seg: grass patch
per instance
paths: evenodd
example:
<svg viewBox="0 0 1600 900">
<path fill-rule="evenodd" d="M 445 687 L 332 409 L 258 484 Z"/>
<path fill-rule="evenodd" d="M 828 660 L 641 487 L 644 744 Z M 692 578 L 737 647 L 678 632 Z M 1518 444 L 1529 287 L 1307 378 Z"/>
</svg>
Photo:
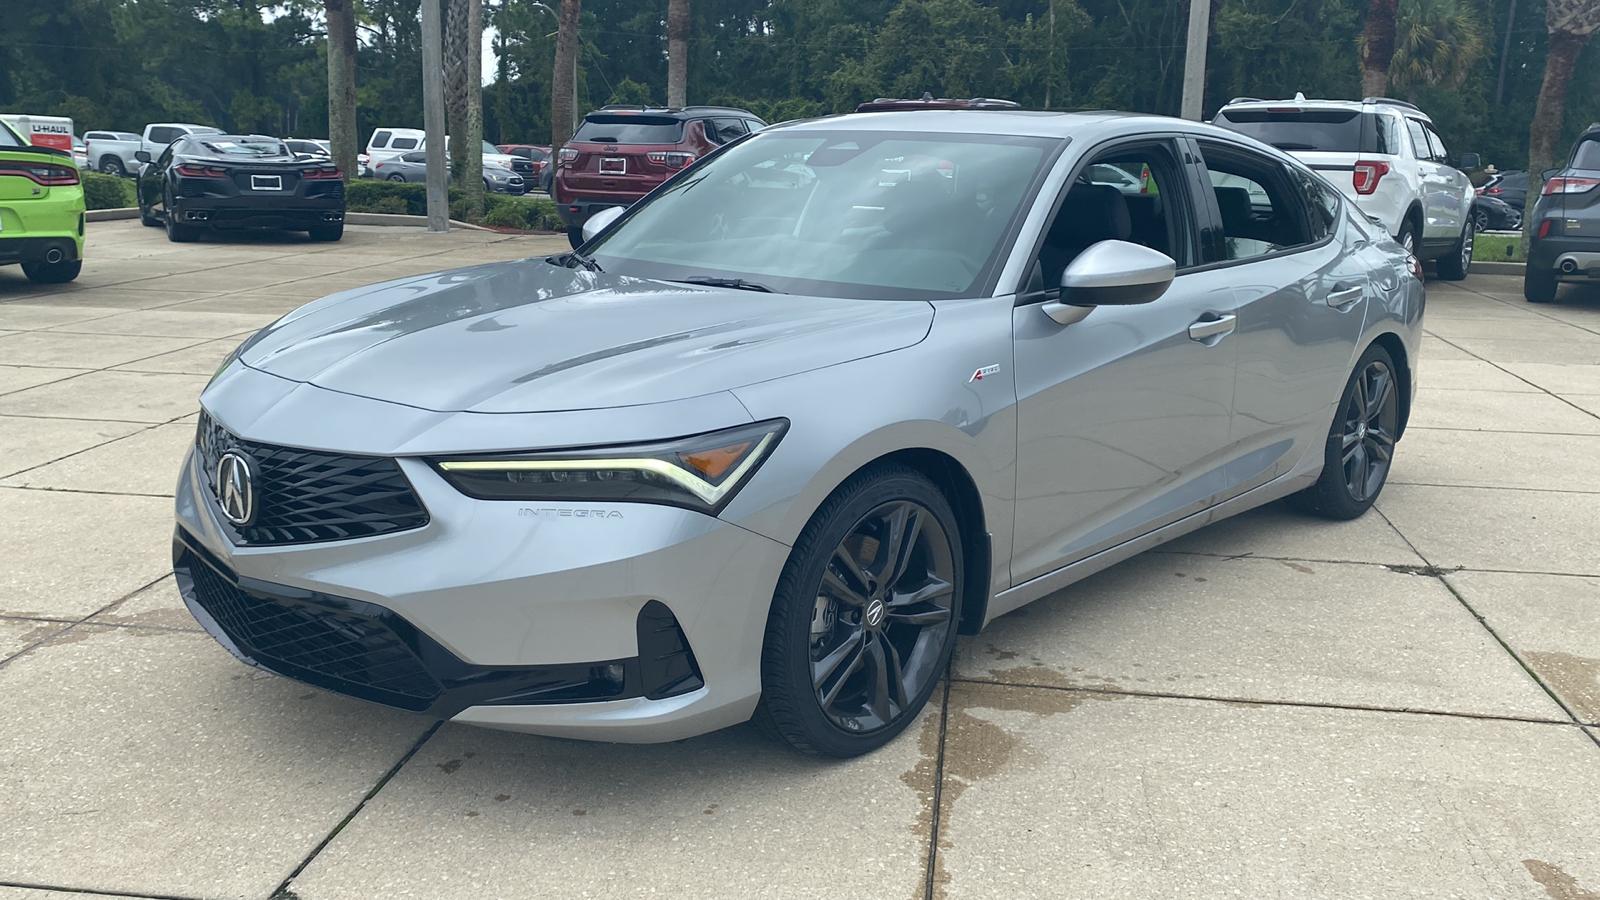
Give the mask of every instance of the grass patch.
<svg viewBox="0 0 1600 900">
<path fill-rule="evenodd" d="M 1479 234 L 1474 239 L 1473 257 L 1475 261 L 1516 262 L 1524 262 L 1525 258 L 1520 247 L 1520 235 L 1499 235 Z"/>
</svg>

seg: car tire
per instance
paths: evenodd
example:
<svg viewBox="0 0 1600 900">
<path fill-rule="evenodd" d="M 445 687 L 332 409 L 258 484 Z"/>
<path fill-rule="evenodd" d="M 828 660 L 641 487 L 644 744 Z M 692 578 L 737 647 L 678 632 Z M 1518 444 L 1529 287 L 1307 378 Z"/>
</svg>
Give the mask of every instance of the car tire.
<svg viewBox="0 0 1600 900">
<path fill-rule="evenodd" d="M 1396 237 L 1396 242 L 1414 256 L 1417 256 L 1417 229 L 1412 219 L 1408 218 L 1403 223 L 1401 228 Z"/>
<path fill-rule="evenodd" d="M 141 224 L 147 227 L 162 227 L 163 223 L 151 215 L 149 211 L 142 206 L 139 206 L 139 216 Z"/>
<path fill-rule="evenodd" d="M 842 758 L 857 756 L 882 747 L 909 726 L 926 704 L 947 669 L 956 639 L 964 574 L 960 525 L 948 500 L 925 475 L 902 465 L 879 465 L 853 476 L 824 502 L 796 541 L 779 579 L 768 619 L 761 664 L 762 695 L 754 719 L 759 730 L 805 753 Z"/>
<path fill-rule="evenodd" d="M 1488 211 L 1480 208 L 1475 210 L 1473 216 L 1473 220 L 1479 232 L 1489 231 L 1492 225 Z"/>
<path fill-rule="evenodd" d="M 174 213 L 169 207 L 165 224 L 168 240 L 177 243 L 195 242 L 200 238 L 199 227 L 176 222 Z"/>
<path fill-rule="evenodd" d="M 1375 344 L 1364 353 L 1356 365 L 1339 402 L 1324 448 L 1324 465 L 1316 484 L 1294 496 L 1297 505 L 1308 512 L 1338 521 L 1360 517 L 1373 505 L 1386 482 L 1399 432 L 1400 383 L 1393 359 L 1383 347 Z"/>
<path fill-rule="evenodd" d="M 73 281 L 81 272 L 82 260 L 64 261 L 54 263 L 39 261 L 22 263 L 23 272 L 31 282 L 43 284 L 55 284 Z"/>
<path fill-rule="evenodd" d="M 567 229 L 567 234 L 571 248 L 575 250 L 582 246 L 584 240 L 581 226 L 572 226 Z"/>
<path fill-rule="evenodd" d="M 406 180 L 405 176 L 399 173 L 395 173 L 387 176 L 386 180 L 392 182 L 405 182 Z"/>
<path fill-rule="evenodd" d="M 342 238 L 344 223 L 342 222 L 317 226 L 307 229 L 310 240 L 318 242 L 336 242 Z"/>
<path fill-rule="evenodd" d="M 1458 241 L 1447 255 L 1437 261 L 1437 271 L 1440 278 L 1447 281 L 1460 281 L 1466 278 L 1470 270 L 1476 232 L 1476 221 L 1469 220 L 1464 226 Z"/>
<path fill-rule="evenodd" d="M 120 158 L 113 155 L 107 154 L 101 158 L 99 170 L 103 174 L 119 177 L 126 177 L 126 169 Z"/>
<path fill-rule="evenodd" d="M 1524 283 L 1524 295 L 1526 300 L 1531 303 L 1549 303 L 1555 300 L 1559 284 L 1559 279 L 1556 273 L 1552 271 L 1536 269 L 1530 264 L 1525 268 Z"/>
</svg>

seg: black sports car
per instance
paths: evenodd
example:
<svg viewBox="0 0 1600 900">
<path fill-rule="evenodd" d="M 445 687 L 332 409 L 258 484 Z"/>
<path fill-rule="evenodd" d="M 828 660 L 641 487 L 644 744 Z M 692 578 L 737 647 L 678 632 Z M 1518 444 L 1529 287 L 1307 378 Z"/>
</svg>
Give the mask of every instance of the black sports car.
<svg viewBox="0 0 1600 900">
<path fill-rule="evenodd" d="M 1522 218 L 1522 209 L 1513 207 L 1497 196 L 1480 195 L 1474 198 L 1473 210 L 1476 227 L 1479 232 L 1495 230 L 1520 230 Z"/>
<path fill-rule="evenodd" d="M 194 241 L 206 227 L 225 228 L 266 227 L 308 231 L 314 241 L 337 241 L 342 237 L 345 209 L 345 192 L 341 171 L 330 161 L 297 157 L 281 139 L 257 135 L 198 134 L 179 138 L 153 160 L 145 150 L 135 155 L 143 163 L 138 178 L 138 201 L 142 222 L 153 227 L 165 226 L 170 240 L 177 242 Z"/>
</svg>

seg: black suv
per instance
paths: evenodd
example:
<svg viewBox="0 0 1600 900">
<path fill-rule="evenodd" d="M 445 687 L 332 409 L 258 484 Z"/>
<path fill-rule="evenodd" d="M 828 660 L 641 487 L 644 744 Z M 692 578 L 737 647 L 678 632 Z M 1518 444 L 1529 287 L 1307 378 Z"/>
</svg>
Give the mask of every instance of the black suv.
<svg viewBox="0 0 1600 900">
<path fill-rule="evenodd" d="M 721 107 L 691 106 L 680 108 L 656 108 L 610 105 L 588 113 L 572 139 L 559 150 L 550 190 L 574 248 L 582 244 L 581 226 L 593 214 L 607 208 L 629 206 L 682 169 L 722 145 L 765 127 L 765 123 L 747 110 Z"/>
<path fill-rule="evenodd" d="M 1590 126 L 1578 139 L 1564 167 L 1543 172 L 1544 186 L 1532 213 L 1532 234 L 1525 273 L 1524 294 L 1529 302 L 1542 303 L 1554 300 L 1561 279 L 1600 279 L 1600 189 L 1600 122 Z"/>
</svg>

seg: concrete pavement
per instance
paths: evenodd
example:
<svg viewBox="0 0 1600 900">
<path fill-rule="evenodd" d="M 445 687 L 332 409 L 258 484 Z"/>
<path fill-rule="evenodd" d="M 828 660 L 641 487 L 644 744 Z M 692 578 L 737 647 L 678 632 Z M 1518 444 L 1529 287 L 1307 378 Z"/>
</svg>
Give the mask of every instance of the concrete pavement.
<svg viewBox="0 0 1600 900">
<path fill-rule="evenodd" d="M 42 289 L 0 270 L 0 900 L 60 900 L 97 894 L 159 898 L 580 897 L 993 897 L 1600 898 L 1600 300 L 1600 294 L 1566 286 L 1557 304 L 1530 307 L 1509 276 L 1431 284 L 1418 408 L 1377 511 L 1353 523 L 1326 524 L 1275 505 L 1205 529 L 1003 618 L 960 645 L 952 677 L 913 731 L 880 753 L 850 762 L 820 762 L 784 752 L 742 727 L 663 747 L 596 745 L 429 723 L 244 668 L 197 628 L 176 597 L 169 572 L 172 480 L 193 431 L 196 396 L 219 360 L 247 334 L 301 303 L 339 289 L 448 266 L 558 252 L 566 239 L 352 227 L 335 246 L 275 236 L 177 246 L 133 221 L 92 225 L 89 262 L 77 284 Z"/>
</svg>

